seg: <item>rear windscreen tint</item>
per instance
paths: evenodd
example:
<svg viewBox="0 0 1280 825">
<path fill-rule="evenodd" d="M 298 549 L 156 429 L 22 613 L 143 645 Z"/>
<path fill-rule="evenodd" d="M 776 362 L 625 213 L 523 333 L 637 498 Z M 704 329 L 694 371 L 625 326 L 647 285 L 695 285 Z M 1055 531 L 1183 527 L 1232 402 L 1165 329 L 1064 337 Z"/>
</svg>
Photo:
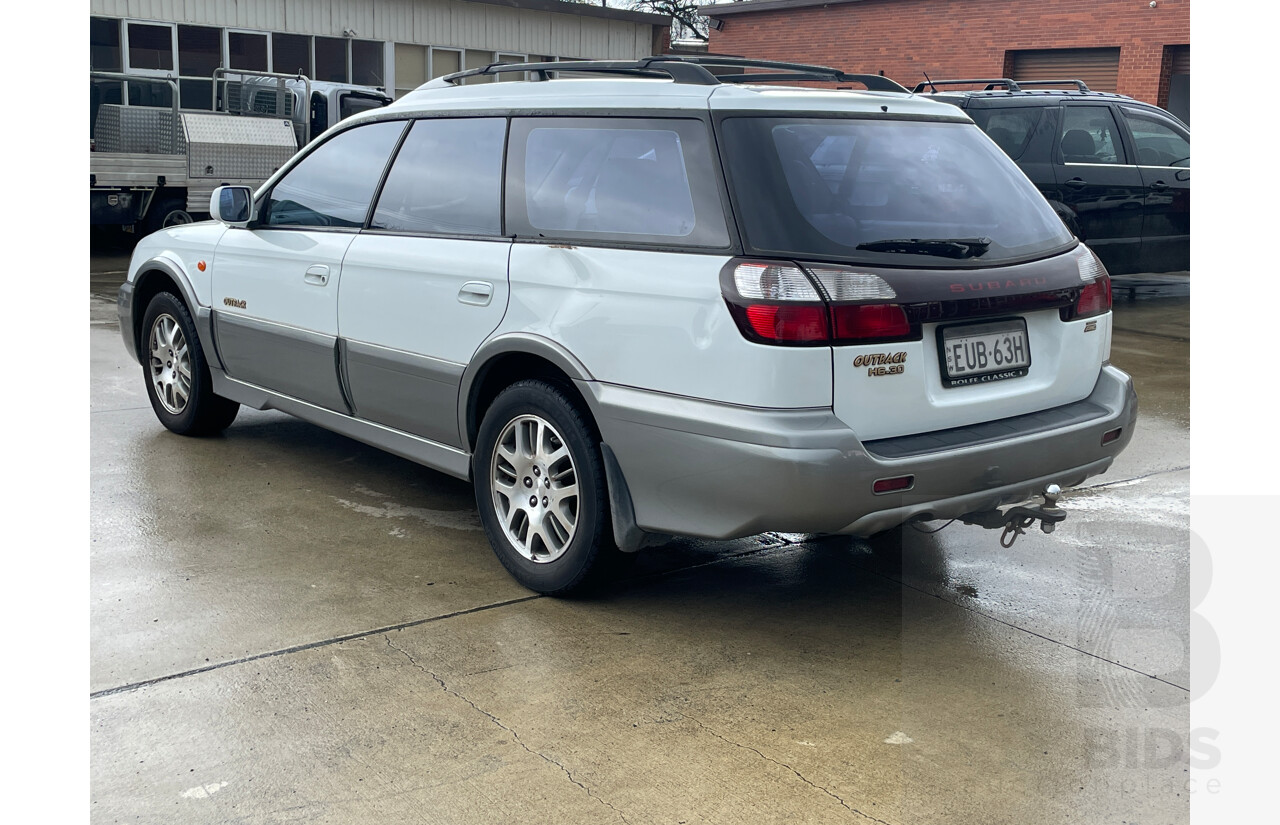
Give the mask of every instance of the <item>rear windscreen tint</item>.
<svg viewBox="0 0 1280 825">
<path fill-rule="evenodd" d="M 725 152 L 736 209 L 748 248 L 760 253 L 862 260 L 875 263 L 932 266 L 982 266 L 1054 253 L 1068 247 L 1075 240 L 1041 194 L 1006 155 L 970 123 L 876 119 L 736 117 L 723 121 Z M 984 254 L 961 261 L 914 253 L 859 250 L 859 245 L 888 240 L 972 239 L 990 239 Z"/>
</svg>

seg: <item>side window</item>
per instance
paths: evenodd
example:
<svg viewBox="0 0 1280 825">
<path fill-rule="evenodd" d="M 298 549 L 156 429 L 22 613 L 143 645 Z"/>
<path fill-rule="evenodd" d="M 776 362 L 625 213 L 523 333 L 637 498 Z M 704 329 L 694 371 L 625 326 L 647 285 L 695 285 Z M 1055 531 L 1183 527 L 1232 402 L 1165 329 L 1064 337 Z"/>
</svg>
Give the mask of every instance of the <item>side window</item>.
<svg viewBox="0 0 1280 825">
<path fill-rule="evenodd" d="M 1059 153 L 1060 160 L 1066 163 L 1121 164 L 1126 163 L 1115 119 L 1109 106 L 1065 106 Z"/>
<path fill-rule="evenodd" d="M 311 96 L 310 111 L 310 140 L 316 140 L 328 127 L 328 104 L 324 95 L 319 92 L 313 92 Z"/>
<path fill-rule="evenodd" d="M 509 162 L 508 213 L 517 234 L 543 238 L 568 238 L 721 247 L 729 243 L 715 179 L 706 124 L 694 119 L 573 119 L 518 119 L 513 122 Z"/>
<path fill-rule="evenodd" d="M 393 149 L 405 126 L 404 121 L 389 121 L 356 127 L 333 137 L 305 156 L 277 182 L 270 193 L 264 223 L 271 226 L 345 227 L 358 228 L 363 225 L 371 201 Z"/>
<path fill-rule="evenodd" d="M 358 113 L 379 108 L 385 105 L 383 99 L 371 95 L 349 92 L 340 95 L 340 119 L 344 119 Z"/>
<path fill-rule="evenodd" d="M 1017 160 L 1022 156 L 1046 107 L 972 109 L 968 111 L 980 128 L 1011 158 Z"/>
<path fill-rule="evenodd" d="M 1189 136 L 1185 136 L 1174 129 L 1171 124 L 1163 122 L 1155 116 L 1125 107 L 1121 108 L 1133 136 L 1138 158 L 1138 164 L 1148 166 L 1174 167 L 1189 168 L 1190 164 Z"/>
<path fill-rule="evenodd" d="M 398 153 L 378 201 L 370 228 L 404 232 L 498 236 L 501 232 L 500 224 L 502 164 L 506 122 L 504 118 L 477 118 L 473 119 L 429 119 L 416 122 Z"/>
</svg>

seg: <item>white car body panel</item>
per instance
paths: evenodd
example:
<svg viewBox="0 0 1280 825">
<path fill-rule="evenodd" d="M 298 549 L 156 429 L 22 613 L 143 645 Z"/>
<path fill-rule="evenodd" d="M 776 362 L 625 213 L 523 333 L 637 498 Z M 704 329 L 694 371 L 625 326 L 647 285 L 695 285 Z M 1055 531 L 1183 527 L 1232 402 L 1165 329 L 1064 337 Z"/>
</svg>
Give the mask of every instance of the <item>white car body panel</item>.
<svg viewBox="0 0 1280 825">
<path fill-rule="evenodd" d="M 1024 414 L 1077 401 L 1088 396 L 1097 381 L 1099 365 L 1108 357 L 1111 314 L 1063 323 L 1057 309 L 1018 314 L 1026 320 L 1032 362 L 1026 377 L 958 387 L 944 387 L 936 339 L 938 324 L 924 324 L 922 341 L 834 348 L 834 412 L 864 440 L 929 432 Z M 871 375 L 868 367 L 852 366 L 856 356 L 907 352 L 902 374 Z"/>
<path fill-rule="evenodd" d="M 508 297 L 507 270 L 511 241 L 500 239 L 484 241 L 371 234 L 358 235 L 347 251 L 338 306 L 338 332 L 343 338 L 465 365 L 488 335 L 498 326 L 506 309 Z M 480 290 L 470 285 L 486 285 L 492 290 L 488 303 L 478 304 Z"/>
<path fill-rule="evenodd" d="M 576 246 L 517 243 L 511 253 L 511 304 L 499 332 L 532 332 L 560 343 L 580 359 L 596 380 L 731 404 L 770 408 L 822 407 L 832 405 L 830 349 L 765 347 L 746 341 L 730 317 L 719 287 L 719 272 L 728 256 Z"/>
</svg>

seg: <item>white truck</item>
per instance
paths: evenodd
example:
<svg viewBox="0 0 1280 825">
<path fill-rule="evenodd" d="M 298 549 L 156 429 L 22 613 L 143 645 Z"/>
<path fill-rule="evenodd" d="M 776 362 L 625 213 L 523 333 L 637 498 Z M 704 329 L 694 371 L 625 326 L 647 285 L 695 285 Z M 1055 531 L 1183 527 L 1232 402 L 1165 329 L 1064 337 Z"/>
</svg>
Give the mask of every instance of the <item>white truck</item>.
<svg viewBox="0 0 1280 825">
<path fill-rule="evenodd" d="M 142 234 L 206 217 L 211 193 L 220 185 L 244 185 L 255 189 L 304 145 L 347 116 L 389 104 L 393 98 L 376 88 L 340 83 L 310 81 L 306 76 L 219 69 L 213 74 L 212 95 L 205 108 L 183 107 L 177 78 L 151 78 L 108 72 L 91 72 L 90 226 L 114 226 Z M 134 101 L 166 101 L 166 106 L 139 105 Z"/>
</svg>

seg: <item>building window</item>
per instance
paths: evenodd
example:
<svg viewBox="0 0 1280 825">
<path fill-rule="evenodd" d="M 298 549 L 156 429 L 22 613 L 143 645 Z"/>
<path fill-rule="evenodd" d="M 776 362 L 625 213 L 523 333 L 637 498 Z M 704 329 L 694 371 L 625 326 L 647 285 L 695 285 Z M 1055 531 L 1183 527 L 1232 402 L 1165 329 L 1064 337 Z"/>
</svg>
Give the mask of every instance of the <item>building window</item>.
<svg viewBox="0 0 1280 825">
<path fill-rule="evenodd" d="M 178 65 L 181 105 L 187 109 L 212 109 L 212 75 L 222 64 L 221 28 L 179 25 L 178 30 Z"/>
<path fill-rule="evenodd" d="M 273 33 L 272 38 L 272 53 L 274 71 L 282 73 L 301 74 L 310 77 L 312 72 L 311 65 L 310 38 L 304 35 Z"/>
<path fill-rule="evenodd" d="M 356 84 L 379 87 L 386 87 L 384 60 L 385 56 L 384 45 L 380 42 L 372 41 L 352 40 L 351 45 L 351 67 L 352 73 L 351 82 Z"/>
<path fill-rule="evenodd" d="M 267 71 L 269 67 L 267 34 L 263 33 L 254 33 L 233 31 L 228 33 L 227 42 L 228 68 L 255 71 Z"/>
<path fill-rule="evenodd" d="M 347 41 L 339 38 L 315 37 L 314 42 L 315 68 L 315 80 L 333 82 L 347 82 Z"/>
<path fill-rule="evenodd" d="M 118 20 L 98 18 L 91 18 L 90 30 L 91 42 L 91 70 L 120 72 L 122 68 L 121 57 L 120 28 Z"/>
<path fill-rule="evenodd" d="M 395 97 L 399 98 L 426 82 L 428 78 L 428 47 L 414 44 L 396 43 L 394 47 L 395 83 Z"/>
<path fill-rule="evenodd" d="M 430 78 L 434 79 L 458 72 L 462 70 L 462 52 L 458 50 L 431 48 Z"/>
<path fill-rule="evenodd" d="M 173 71 L 174 67 L 173 42 L 173 30 L 172 26 L 134 23 L 129 23 L 128 28 L 128 36 L 129 46 L 128 50 L 129 68 L 135 70 Z"/>
</svg>

